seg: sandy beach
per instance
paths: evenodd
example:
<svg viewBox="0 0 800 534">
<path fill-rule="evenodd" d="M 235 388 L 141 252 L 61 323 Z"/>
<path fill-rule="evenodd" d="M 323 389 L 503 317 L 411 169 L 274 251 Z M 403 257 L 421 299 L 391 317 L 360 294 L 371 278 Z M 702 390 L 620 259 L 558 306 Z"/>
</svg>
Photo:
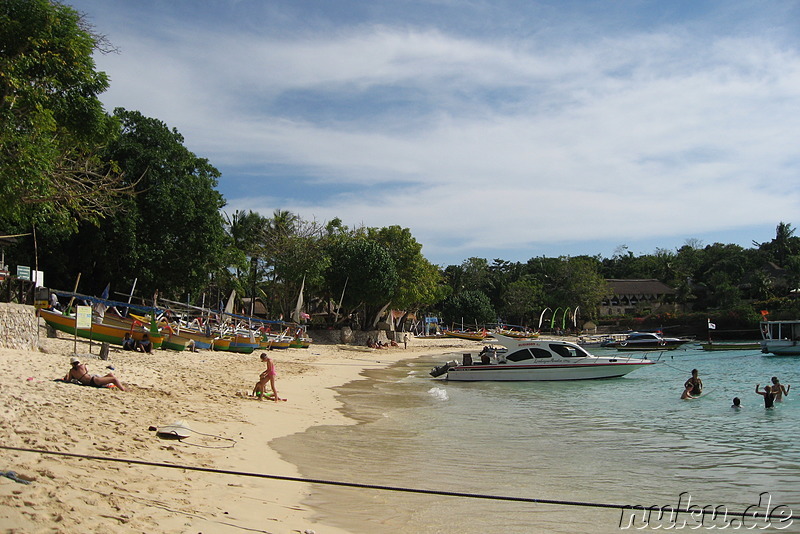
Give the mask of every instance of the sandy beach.
<svg viewBox="0 0 800 534">
<path fill-rule="evenodd" d="M 159 350 L 150 355 L 123 351 L 112 346 L 108 361 L 98 357 L 100 347 L 79 339 L 76 347 L 72 338 L 60 332 L 57 339 L 47 337 L 41 326 L 38 351 L 0 349 L 0 443 L 4 446 L 219 470 L 299 477 L 298 467 L 282 460 L 270 447 L 270 440 L 300 432 L 316 425 L 351 424 L 336 408 L 340 406 L 332 389 L 358 378 L 361 371 L 428 354 L 458 351 L 476 343 L 454 339 L 423 340 L 411 338 L 408 345 L 371 352 L 342 350 L 335 345 L 314 344 L 309 348 L 270 351 L 277 368 L 277 389 L 286 402 L 261 401 L 249 396 L 260 372 L 265 368 L 257 351 L 250 355 L 205 351 L 194 353 Z M 314 512 L 302 503 L 312 487 L 306 483 L 10 450 L 0 452 L 0 472 L 13 471 L 24 483 L 0 475 L 0 524 L 5 533 L 91 532 L 194 533 L 260 532 L 271 533 L 340 533 L 345 531 L 314 522 Z M 80 356 L 92 374 L 115 373 L 128 390 L 100 389 L 56 381 L 66 375 L 73 351 Z M 162 439 L 153 429 L 181 421 L 192 431 L 186 440 Z"/>
</svg>

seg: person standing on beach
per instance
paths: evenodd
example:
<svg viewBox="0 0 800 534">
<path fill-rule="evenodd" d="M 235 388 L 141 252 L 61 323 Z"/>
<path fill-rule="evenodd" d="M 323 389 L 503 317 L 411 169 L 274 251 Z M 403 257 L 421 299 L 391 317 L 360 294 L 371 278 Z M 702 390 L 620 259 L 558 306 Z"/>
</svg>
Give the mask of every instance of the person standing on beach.
<svg viewBox="0 0 800 534">
<path fill-rule="evenodd" d="M 775 402 L 782 402 L 783 396 L 788 395 L 790 385 L 784 386 L 780 383 L 778 377 L 772 377 L 771 379 L 772 385 L 771 390 L 775 397 Z"/>
<path fill-rule="evenodd" d="M 701 379 L 698 378 L 698 369 L 693 369 L 691 373 L 691 377 L 685 382 L 684 387 L 687 388 L 691 387 L 690 395 L 695 396 L 700 396 L 702 393 L 703 384 Z"/>
<path fill-rule="evenodd" d="M 276 401 L 284 400 L 278 396 L 275 384 L 276 371 L 274 363 L 266 353 L 262 353 L 260 359 L 267 364 L 266 370 L 261 373 L 260 377 L 263 382 L 268 381 L 271 387 L 273 395 L 273 400 Z"/>
<path fill-rule="evenodd" d="M 772 408 L 774 405 L 775 394 L 772 392 L 772 388 L 768 385 L 765 386 L 763 391 L 760 390 L 760 384 L 757 384 L 755 391 L 758 394 L 763 396 L 765 405 L 765 408 Z"/>
</svg>

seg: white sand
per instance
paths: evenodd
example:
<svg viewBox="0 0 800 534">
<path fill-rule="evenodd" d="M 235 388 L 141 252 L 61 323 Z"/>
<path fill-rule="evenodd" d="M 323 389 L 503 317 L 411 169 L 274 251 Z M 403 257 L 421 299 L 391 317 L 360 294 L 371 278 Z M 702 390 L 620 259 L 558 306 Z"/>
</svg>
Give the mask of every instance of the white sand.
<svg viewBox="0 0 800 534">
<path fill-rule="evenodd" d="M 269 444 L 272 439 L 296 433 L 321 424 L 348 424 L 331 389 L 358 378 L 361 370 L 389 365 L 402 359 L 475 347 L 477 343 L 453 339 L 410 341 L 407 350 L 401 347 L 367 353 L 340 350 L 334 345 L 313 344 L 310 348 L 269 352 L 277 367 L 277 389 L 286 402 L 259 401 L 248 396 L 264 367 L 256 352 L 250 355 L 205 351 L 195 353 L 158 350 L 150 355 L 111 350 L 109 361 L 96 359 L 100 347 L 95 343 L 85 363 L 92 374 L 105 374 L 109 365 L 127 388 L 126 392 L 54 382 L 67 373 L 74 340 L 61 332 L 58 339 L 45 338 L 43 327 L 39 352 L 0 349 L 0 445 L 195 467 L 299 477 L 298 468 L 281 460 Z M 302 504 L 311 487 L 304 483 L 16 451 L 0 450 L 0 471 L 12 471 L 33 481 L 28 486 L 0 476 L 0 528 L 9 533 L 74 533 L 111 532 L 172 533 L 313 532 L 336 534 L 344 531 L 314 522 L 313 511 Z M 195 433 L 183 441 L 163 440 L 147 428 L 158 427 L 184 420 Z M 78 339 L 77 353 L 89 353 L 89 343 Z"/>
</svg>

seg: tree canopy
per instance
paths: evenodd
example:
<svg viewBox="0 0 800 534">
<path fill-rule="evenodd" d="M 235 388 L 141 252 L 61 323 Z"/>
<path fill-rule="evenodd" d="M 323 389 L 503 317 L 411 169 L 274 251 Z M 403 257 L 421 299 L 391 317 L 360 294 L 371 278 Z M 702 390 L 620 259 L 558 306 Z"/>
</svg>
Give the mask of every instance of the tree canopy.
<svg viewBox="0 0 800 534">
<path fill-rule="evenodd" d="M 105 113 L 98 96 L 109 87 L 106 73 L 96 71 L 92 53 L 102 48 L 103 38 L 91 32 L 78 12 L 64 5 L 46 0 L 6 0 L 0 4 L 0 217 L 7 227 L 28 228 L 32 225 L 48 223 L 75 227 L 80 220 L 97 221 L 115 209 L 128 190 L 122 182 L 114 167 L 101 159 L 99 152 L 116 133 L 115 120 Z"/>
</svg>

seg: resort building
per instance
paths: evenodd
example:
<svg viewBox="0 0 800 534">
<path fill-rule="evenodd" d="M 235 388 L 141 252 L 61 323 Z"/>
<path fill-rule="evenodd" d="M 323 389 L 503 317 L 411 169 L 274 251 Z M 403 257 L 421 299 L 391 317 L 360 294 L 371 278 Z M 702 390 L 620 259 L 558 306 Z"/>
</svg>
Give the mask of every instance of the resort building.
<svg viewBox="0 0 800 534">
<path fill-rule="evenodd" d="M 673 298 L 677 291 L 656 279 L 606 279 L 610 293 L 601 303 L 599 309 L 599 316 L 626 315 L 640 315 L 650 313 L 656 313 L 660 310 L 665 311 L 674 309 Z"/>
</svg>

